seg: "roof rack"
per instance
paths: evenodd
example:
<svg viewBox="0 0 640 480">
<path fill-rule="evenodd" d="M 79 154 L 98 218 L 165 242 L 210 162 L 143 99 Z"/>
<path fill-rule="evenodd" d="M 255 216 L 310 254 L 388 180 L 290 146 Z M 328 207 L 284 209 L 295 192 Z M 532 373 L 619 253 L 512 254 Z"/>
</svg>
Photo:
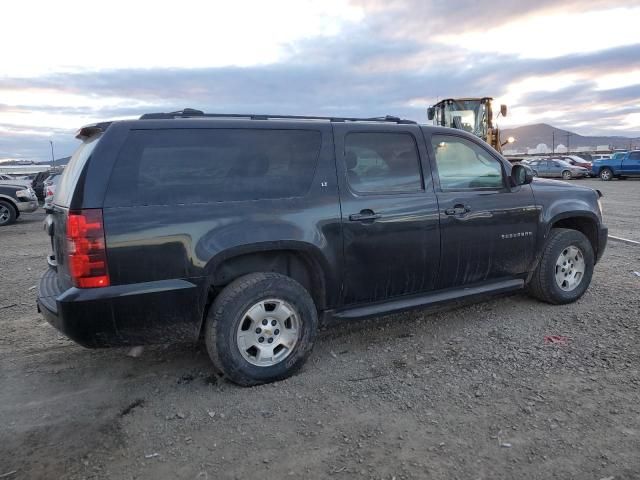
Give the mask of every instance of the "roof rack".
<svg viewBox="0 0 640 480">
<path fill-rule="evenodd" d="M 305 120 L 319 120 L 333 122 L 387 122 L 401 124 L 418 124 L 415 121 L 388 115 L 381 117 L 360 118 L 356 117 L 336 117 L 314 116 L 290 115 L 249 114 L 204 113 L 203 111 L 189 108 L 178 111 L 166 113 L 151 113 L 143 114 L 140 118 L 141 120 L 148 119 L 164 119 L 187 118 L 232 118 L 256 120 L 284 119 Z"/>
</svg>

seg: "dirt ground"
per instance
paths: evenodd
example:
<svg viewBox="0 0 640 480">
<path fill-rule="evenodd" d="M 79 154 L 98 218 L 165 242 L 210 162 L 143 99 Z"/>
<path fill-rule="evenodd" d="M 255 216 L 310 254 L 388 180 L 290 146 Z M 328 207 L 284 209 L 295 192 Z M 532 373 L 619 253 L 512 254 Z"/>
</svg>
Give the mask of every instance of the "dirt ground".
<svg viewBox="0 0 640 480">
<path fill-rule="evenodd" d="M 204 349 L 199 345 L 148 346 L 139 358 L 128 357 L 123 349 L 87 350 L 67 340 L 42 319 L 34 308 L 35 287 L 51 245 L 42 230 L 43 213 L 35 213 L 0 231 L 0 479 L 69 478 L 160 479 L 336 478 L 409 479 L 623 479 L 640 478 L 640 276 L 640 247 L 610 242 L 603 261 L 596 267 L 592 285 L 580 302 L 564 306 L 549 306 L 519 294 L 490 299 L 481 303 L 330 326 L 322 331 L 310 360 L 298 375 L 284 382 L 246 389 L 215 378 Z M 605 216 L 613 234 L 640 240 L 640 181 L 580 181 L 605 192 Z M 551 335 L 567 336 L 566 343 L 544 343 Z"/>
</svg>

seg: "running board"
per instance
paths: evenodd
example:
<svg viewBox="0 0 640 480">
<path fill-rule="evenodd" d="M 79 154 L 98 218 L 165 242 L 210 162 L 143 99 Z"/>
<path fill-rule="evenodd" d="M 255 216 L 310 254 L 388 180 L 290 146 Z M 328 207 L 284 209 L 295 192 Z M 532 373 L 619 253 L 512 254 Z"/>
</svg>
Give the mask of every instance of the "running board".
<svg viewBox="0 0 640 480">
<path fill-rule="evenodd" d="M 350 319 L 363 318 L 401 312 L 417 308 L 431 306 L 436 304 L 465 299 L 478 295 L 495 294 L 517 290 L 523 288 L 525 283 L 523 279 L 512 279 L 486 283 L 480 285 L 468 287 L 443 290 L 430 293 L 418 296 L 413 295 L 396 299 L 382 303 L 372 304 L 364 306 L 351 308 L 332 312 L 330 316 L 340 319 Z"/>
</svg>

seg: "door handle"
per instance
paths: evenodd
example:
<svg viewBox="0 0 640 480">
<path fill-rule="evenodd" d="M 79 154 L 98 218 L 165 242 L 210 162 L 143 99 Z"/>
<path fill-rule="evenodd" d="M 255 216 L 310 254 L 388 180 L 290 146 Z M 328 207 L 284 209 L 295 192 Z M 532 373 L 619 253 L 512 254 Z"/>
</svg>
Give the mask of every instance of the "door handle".
<svg viewBox="0 0 640 480">
<path fill-rule="evenodd" d="M 364 209 L 358 213 L 349 215 L 349 220 L 351 221 L 368 222 L 366 221 L 372 222 L 382 217 L 380 216 L 382 215 L 374 213 L 371 209 Z"/>
<path fill-rule="evenodd" d="M 470 212 L 471 210 L 470 206 L 467 205 L 457 204 L 452 208 L 446 209 L 445 212 L 446 215 L 459 215 Z"/>
</svg>

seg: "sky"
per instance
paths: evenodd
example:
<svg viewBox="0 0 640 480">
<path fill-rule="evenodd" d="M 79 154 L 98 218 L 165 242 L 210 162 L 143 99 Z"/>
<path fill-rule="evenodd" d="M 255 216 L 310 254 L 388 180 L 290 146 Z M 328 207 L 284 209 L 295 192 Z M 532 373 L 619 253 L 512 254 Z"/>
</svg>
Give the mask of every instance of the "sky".
<svg viewBox="0 0 640 480">
<path fill-rule="evenodd" d="M 52 141 L 56 159 L 71 154 L 78 144 L 73 135 L 79 127 L 92 122 L 135 117 L 148 112 L 173 111 L 188 107 L 214 112 L 365 116 L 396 115 L 426 123 L 426 108 L 441 98 L 468 96 L 491 96 L 510 107 L 507 117 L 498 119 L 501 128 L 543 122 L 584 135 L 640 136 L 640 0 L 519 1 L 515 0 L 253 0 L 112 1 L 104 3 L 58 0 L 54 2 L 23 0 L 3 5 L 0 26 L 0 159 L 48 160 Z"/>
</svg>

